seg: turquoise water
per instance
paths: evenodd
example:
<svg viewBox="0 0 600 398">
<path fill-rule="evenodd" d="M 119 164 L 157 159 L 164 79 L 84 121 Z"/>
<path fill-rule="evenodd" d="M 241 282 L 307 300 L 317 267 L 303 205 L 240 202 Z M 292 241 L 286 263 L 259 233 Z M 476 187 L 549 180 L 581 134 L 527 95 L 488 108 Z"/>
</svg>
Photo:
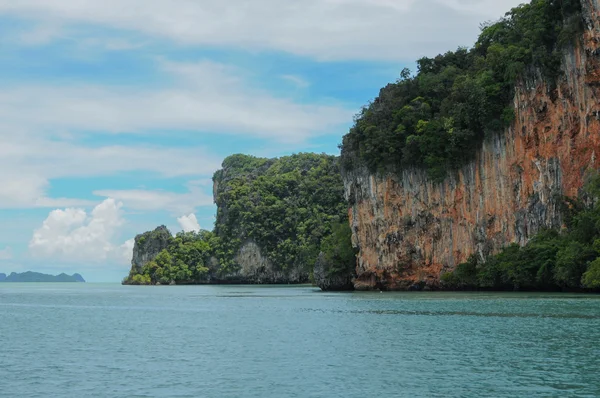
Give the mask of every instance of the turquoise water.
<svg viewBox="0 0 600 398">
<path fill-rule="evenodd" d="M 0 397 L 486 397 L 600 397 L 600 296 L 545 294 L 370 293 L 327 294 L 310 287 L 197 286 L 181 287 L 141 287 L 94 284 L 1 284 L 0 289 Z"/>
</svg>

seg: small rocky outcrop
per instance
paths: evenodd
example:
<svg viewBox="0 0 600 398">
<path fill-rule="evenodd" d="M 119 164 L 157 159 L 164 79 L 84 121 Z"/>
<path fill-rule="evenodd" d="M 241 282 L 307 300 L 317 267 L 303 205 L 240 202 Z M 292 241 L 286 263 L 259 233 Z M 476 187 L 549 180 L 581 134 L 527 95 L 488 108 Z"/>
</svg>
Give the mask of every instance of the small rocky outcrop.
<svg viewBox="0 0 600 398">
<path fill-rule="evenodd" d="M 353 282 L 354 276 L 352 272 L 348 270 L 338 268 L 328 260 L 325 254 L 321 252 L 316 260 L 314 268 L 314 280 L 316 285 L 324 291 L 350 291 L 354 290 L 354 286 Z"/>
<path fill-rule="evenodd" d="M 132 265 L 132 270 L 135 270 L 137 274 L 144 265 L 153 260 L 163 250 L 167 248 L 172 236 L 171 232 L 168 230 L 166 226 L 163 225 L 158 227 L 153 231 L 149 231 L 136 236 L 133 250 Z"/>
</svg>

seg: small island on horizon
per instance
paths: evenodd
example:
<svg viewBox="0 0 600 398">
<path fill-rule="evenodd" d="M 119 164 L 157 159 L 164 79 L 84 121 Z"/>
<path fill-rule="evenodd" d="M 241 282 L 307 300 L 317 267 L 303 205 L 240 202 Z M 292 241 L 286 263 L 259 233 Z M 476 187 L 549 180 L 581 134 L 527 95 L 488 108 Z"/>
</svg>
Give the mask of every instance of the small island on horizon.
<svg viewBox="0 0 600 398">
<path fill-rule="evenodd" d="M 64 273 L 57 275 L 52 275 L 29 271 L 21 273 L 17 273 L 13 272 L 8 276 L 4 273 L 0 273 L 0 283 L 5 282 L 85 282 L 84 278 L 80 274 L 76 273 L 72 275 L 68 275 Z"/>
</svg>

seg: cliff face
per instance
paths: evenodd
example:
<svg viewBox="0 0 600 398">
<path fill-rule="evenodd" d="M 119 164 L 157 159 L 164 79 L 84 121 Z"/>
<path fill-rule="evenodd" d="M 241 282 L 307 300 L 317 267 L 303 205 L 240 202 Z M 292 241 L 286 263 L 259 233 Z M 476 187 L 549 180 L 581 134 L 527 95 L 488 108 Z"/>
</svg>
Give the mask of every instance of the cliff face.
<svg viewBox="0 0 600 398">
<path fill-rule="evenodd" d="M 146 232 L 135 237 L 132 260 L 132 271 L 135 273 L 139 273 L 143 266 L 149 262 L 155 259 L 158 254 L 163 250 L 167 248 L 172 236 L 169 230 L 164 226 L 159 226 L 153 231 Z"/>
<path fill-rule="evenodd" d="M 265 159 L 242 155 L 233 155 L 224 160 L 222 169 L 215 173 L 213 191 L 217 212 L 214 233 L 218 237 L 220 247 L 217 255 L 220 266 L 212 281 L 224 283 L 309 283 L 312 268 L 319 253 L 321 240 L 331 232 L 331 223 L 345 218 L 347 207 L 343 200 L 343 187 L 338 157 L 314 154 L 297 154 L 276 159 Z"/>
<path fill-rule="evenodd" d="M 174 238 L 164 226 L 135 237 L 131 272 L 124 282 L 134 284 L 190 284 L 223 283 L 265 284 L 309 282 L 313 267 L 320 251 L 322 238 L 330 236 L 333 224 L 347 226 L 347 206 L 343 200 L 343 186 L 338 157 L 321 154 L 304 153 L 275 159 L 268 159 L 238 154 L 225 159 L 221 169 L 215 173 L 213 191 L 217 212 L 214 232 L 202 231 L 195 233 L 179 233 Z M 155 263 L 148 267 L 143 266 L 156 259 Z"/>
<path fill-rule="evenodd" d="M 238 265 L 237 270 L 222 276 L 222 280 L 248 284 L 294 284 L 307 283 L 309 280 L 309 274 L 307 268 L 297 265 L 284 270 L 274 266 L 272 262 L 262 254 L 261 248 L 253 241 L 248 241 L 240 248 L 235 257 L 235 260 Z"/>
<path fill-rule="evenodd" d="M 563 222 L 560 210 L 563 195 L 576 197 L 583 184 L 586 170 L 600 167 L 600 4 L 597 0 L 582 0 L 585 29 L 582 41 L 563 53 L 563 75 L 555 89 L 536 72 L 517 84 L 514 99 L 516 119 L 512 127 L 501 134 L 486 138 L 475 159 L 440 183 L 433 183 L 421 169 L 405 169 L 399 174 L 372 175 L 365 168 L 343 173 L 345 194 L 351 206 L 349 212 L 354 244 L 359 250 L 355 288 L 360 289 L 407 289 L 413 287 L 436 286 L 442 273 L 453 268 L 473 254 L 484 257 L 511 243 L 524 244 L 543 228 L 560 228 Z"/>
<path fill-rule="evenodd" d="M 236 238 L 246 238 L 242 243 L 241 239 L 238 244 L 232 246 L 234 255 L 233 259 L 235 266 L 227 272 L 216 273 L 211 276 L 211 283 L 236 283 L 249 284 L 306 283 L 309 279 L 309 274 L 295 266 L 286 271 L 279 269 L 263 254 L 264 250 L 249 235 L 245 228 L 239 228 L 238 222 L 239 214 L 231 215 L 230 207 L 241 197 L 235 195 L 233 200 L 226 194 L 239 184 L 243 186 L 252 184 L 255 179 L 264 174 L 275 161 L 274 159 L 255 159 L 243 156 L 237 156 L 242 164 L 235 163 L 231 167 L 225 161 L 222 169 L 217 172 L 213 179 L 213 199 L 218 207 L 216 225 L 217 233 L 224 236 L 230 241 Z M 253 194 L 252 190 L 246 190 L 242 193 L 242 197 Z M 219 268 L 219 260 L 214 257 L 215 269 Z M 256 197 L 253 202 L 259 202 L 262 198 Z M 246 162 L 253 162 L 247 166 Z M 224 226 L 233 226 L 228 229 Z M 227 200 L 223 199 L 227 195 Z"/>
</svg>

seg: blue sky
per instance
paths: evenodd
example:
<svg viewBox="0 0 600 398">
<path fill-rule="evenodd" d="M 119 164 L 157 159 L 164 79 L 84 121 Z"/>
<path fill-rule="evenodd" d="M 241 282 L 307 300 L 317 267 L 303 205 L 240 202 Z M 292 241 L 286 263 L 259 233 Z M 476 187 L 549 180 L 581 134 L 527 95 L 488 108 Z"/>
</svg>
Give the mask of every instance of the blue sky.
<svg viewBox="0 0 600 398">
<path fill-rule="evenodd" d="M 215 210 L 212 200 L 211 176 L 225 157 L 236 152 L 271 157 L 306 151 L 338 154 L 338 145 L 360 107 L 375 97 L 381 86 L 396 80 L 404 66 L 413 68 L 414 60 L 474 42 L 481 22 L 498 18 L 519 0 L 313 0 L 283 1 L 153 0 L 0 0 L 0 198 L 0 272 L 33 270 L 47 273 L 79 272 L 90 281 L 120 281 L 128 272 L 133 236 L 163 223 L 173 230 L 201 228 L 212 229 Z"/>
</svg>

